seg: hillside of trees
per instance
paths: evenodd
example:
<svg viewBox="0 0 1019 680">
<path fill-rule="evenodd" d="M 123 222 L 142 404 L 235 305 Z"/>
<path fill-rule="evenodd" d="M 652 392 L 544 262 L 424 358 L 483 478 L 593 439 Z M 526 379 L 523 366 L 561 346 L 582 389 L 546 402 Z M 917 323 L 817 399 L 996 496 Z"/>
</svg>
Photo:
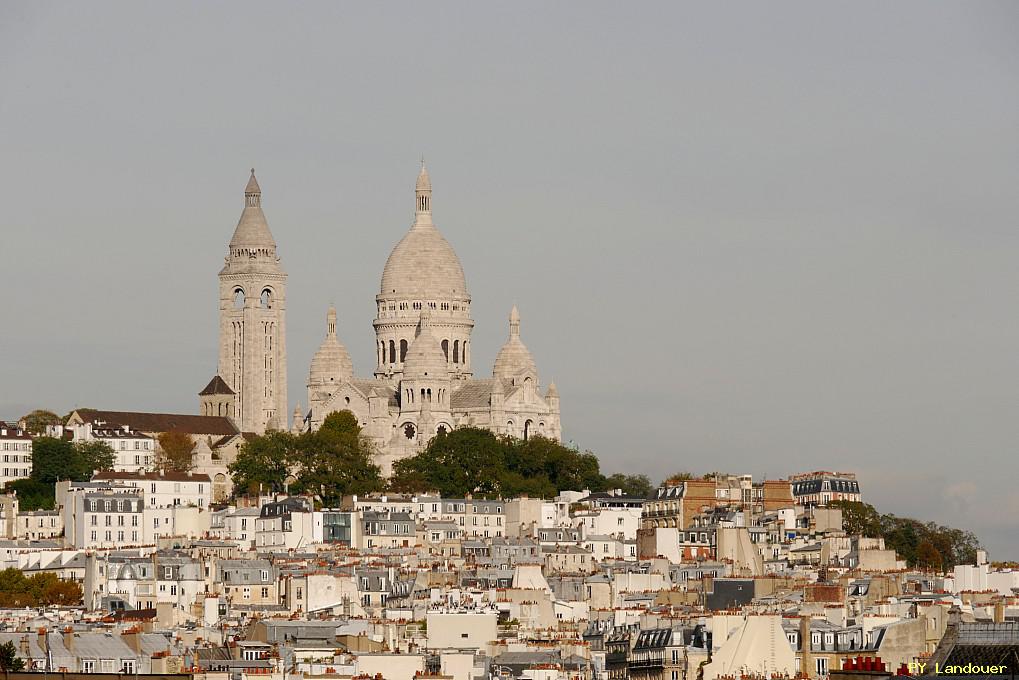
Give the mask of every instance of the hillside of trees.
<svg viewBox="0 0 1019 680">
<path fill-rule="evenodd" d="M 870 504 L 851 501 L 838 501 L 831 504 L 842 509 L 844 527 L 847 533 L 884 539 L 886 547 L 893 550 L 911 566 L 930 569 L 937 571 L 949 570 L 959 564 L 971 564 L 975 562 L 976 552 L 980 546 L 977 537 L 972 532 L 890 514 L 881 514 Z"/>
</svg>

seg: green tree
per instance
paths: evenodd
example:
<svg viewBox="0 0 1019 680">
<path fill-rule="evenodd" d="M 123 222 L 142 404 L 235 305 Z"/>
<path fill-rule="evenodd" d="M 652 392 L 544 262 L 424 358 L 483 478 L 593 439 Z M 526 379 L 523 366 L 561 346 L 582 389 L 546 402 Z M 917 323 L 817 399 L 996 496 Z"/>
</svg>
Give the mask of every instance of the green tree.
<svg viewBox="0 0 1019 680">
<path fill-rule="evenodd" d="M 93 440 L 91 441 L 80 441 L 73 444 L 76 455 L 77 475 L 74 477 L 75 481 L 85 481 L 90 480 L 95 471 L 109 470 L 113 468 L 117 456 L 111 446 L 102 441 Z"/>
<path fill-rule="evenodd" d="M 843 527 L 847 534 L 854 535 L 860 535 L 873 538 L 881 536 L 882 528 L 881 514 L 871 505 L 856 501 L 841 500 L 830 503 L 829 507 L 842 509 Z"/>
<path fill-rule="evenodd" d="M 82 604 L 82 590 L 75 582 L 60 580 L 54 573 L 42 573 L 26 578 L 20 570 L 12 568 L 0 571 L 0 606 L 9 607 L 26 607 L 58 605 L 69 606 Z"/>
<path fill-rule="evenodd" d="M 369 440 L 363 436 L 356 415 L 347 410 L 329 414 L 317 431 L 301 435 L 296 443 L 301 455 L 297 475 L 296 489 L 307 493 L 318 494 L 325 505 L 337 505 L 345 494 L 356 494 L 361 495 L 381 490 L 385 487 L 380 468 L 372 462 L 373 451 Z"/>
<path fill-rule="evenodd" d="M 649 497 L 655 488 L 648 476 L 643 474 L 628 475 L 621 473 L 616 473 L 606 478 L 606 484 L 609 489 L 620 489 L 627 495 L 645 498 Z"/>
<path fill-rule="evenodd" d="M 52 484 L 59 480 L 72 478 L 78 472 L 77 455 L 71 442 L 67 440 L 50 437 L 38 437 L 33 442 L 31 478 L 46 484 Z"/>
<path fill-rule="evenodd" d="M 927 568 L 936 571 L 940 571 L 942 567 L 942 556 L 932 541 L 925 539 L 918 544 L 916 551 L 916 556 L 915 561 L 917 566 Z"/>
<path fill-rule="evenodd" d="M 449 433 L 440 433 L 433 438 L 426 449 L 418 455 L 398 461 L 394 467 L 392 486 L 396 490 L 419 491 L 434 490 L 445 496 L 462 497 L 468 494 L 483 495 L 498 495 L 501 475 L 505 468 L 504 457 L 506 445 L 489 430 L 477 428 L 461 428 Z"/>
<path fill-rule="evenodd" d="M 446 496 L 474 495 L 511 497 L 524 494 L 537 497 L 549 497 L 564 489 L 600 491 L 610 488 L 606 479 L 601 473 L 596 455 L 588 451 L 580 452 L 549 439 L 534 435 L 526 440 L 498 436 L 487 430 L 478 428 L 460 428 L 451 432 L 438 434 L 420 454 L 400 461 L 395 465 L 391 486 L 394 491 L 412 492 L 435 491 Z M 637 477 L 627 481 L 638 485 L 643 481 Z"/>
<path fill-rule="evenodd" d="M 41 483 L 52 484 L 59 480 L 88 481 L 96 470 L 103 470 L 112 468 L 115 458 L 113 448 L 101 441 L 85 441 L 73 443 L 68 440 L 49 437 L 39 437 L 33 441 L 33 468 L 31 477 Z"/>
<path fill-rule="evenodd" d="M 242 493 L 256 493 L 261 489 L 268 492 L 283 492 L 299 454 L 297 437 L 289 433 L 278 431 L 269 431 L 263 436 L 255 437 L 241 445 L 236 460 L 229 467 L 234 483 L 234 488 Z"/>
<path fill-rule="evenodd" d="M 25 663 L 23 659 L 18 656 L 18 651 L 12 640 L 0 645 L 0 671 L 6 672 L 16 672 L 23 671 L 25 667 Z"/>
<path fill-rule="evenodd" d="M 37 409 L 25 415 L 21 419 L 27 432 L 38 435 L 45 434 L 47 426 L 61 424 L 63 420 L 55 413 L 47 410 Z"/>
<path fill-rule="evenodd" d="M 194 452 L 196 444 L 190 435 L 180 431 L 172 430 L 159 434 L 158 439 L 159 449 L 157 453 L 156 462 L 157 468 L 164 471 L 181 472 L 187 472 L 192 469 Z"/>
<path fill-rule="evenodd" d="M 17 494 L 20 511 L 53 510 L 55 506 L 55 485 L 51 483 L 45 483 L 31 478 L 8 482 L 4 487 L 6 492 L 13 492 Z"/>
</svg>

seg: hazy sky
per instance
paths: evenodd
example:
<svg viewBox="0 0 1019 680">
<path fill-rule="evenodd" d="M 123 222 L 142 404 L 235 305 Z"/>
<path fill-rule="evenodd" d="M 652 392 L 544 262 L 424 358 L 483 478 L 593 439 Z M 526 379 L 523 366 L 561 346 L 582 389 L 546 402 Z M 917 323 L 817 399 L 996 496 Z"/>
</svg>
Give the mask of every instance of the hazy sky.
<svg viewBox="0 0 1019 680">
<path fill-rule="evenodd" d="M 16 418 L 34 406 L 65 412 L 75 407 L 192 412 L 217 363 L 217 280 L 251 166 L 257 167 L 264 205 L 288 278 L 289 401 L 307 403 L 304 384 L 330 300 L 339 308 L 339 332 L 362 375 L 372 369 L 374 300 L 385 258 L 411 223 L 418 158 L 426 155 L 433 183 L 435 220 L 461 257 L 474 303 L 475 371 L 485 376 L 506 334 L 507 311 L 516 302 L 544 384 L 554 377 L 562 396 L 564 438 L 597 452 L 608 472 L 724 471 L 781 476 L 817 468 L 858 471 L 866 499 L 884 510 L 976 530 L 995 558 L 1019 557 L 1019 4 L 1014 2 L 678 3 L 18 3 L 0 3 L 0 279 L 8 299 L 0 326 L 0 417 Z"/>
</svg>

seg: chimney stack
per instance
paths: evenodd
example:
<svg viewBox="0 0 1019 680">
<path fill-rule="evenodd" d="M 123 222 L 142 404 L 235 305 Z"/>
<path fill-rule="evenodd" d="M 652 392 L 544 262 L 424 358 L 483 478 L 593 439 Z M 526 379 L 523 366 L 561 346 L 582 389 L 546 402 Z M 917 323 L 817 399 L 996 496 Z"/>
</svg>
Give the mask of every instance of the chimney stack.
<svg viewBox="0 0 1019 680">
<path fill-rule="evenodd" d="M 122 636 L 122 641 L 137 654 L 141 654 L 140 630 L 136 627 L 132 627 L 123 631 Z"/>
</svg>

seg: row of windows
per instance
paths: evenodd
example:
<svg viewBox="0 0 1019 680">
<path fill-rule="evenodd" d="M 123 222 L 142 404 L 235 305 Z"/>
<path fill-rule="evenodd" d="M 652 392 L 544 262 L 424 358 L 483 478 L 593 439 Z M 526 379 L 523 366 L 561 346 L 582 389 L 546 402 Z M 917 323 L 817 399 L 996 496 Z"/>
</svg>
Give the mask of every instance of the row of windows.
<svg viewBox="0 0 1019 680">
<path fill-rule="evenodd" d="M 116 531 L 116 539 L 119 543 L 125 541 L 125 531 Z M 112 531 L 105 531 L 104 540 L 108 542 L 113 540 L 112 535 Z M 138 531 L 131 531 L 131 542 L 138 542 Z M 92 531 L 90 537 L 93 542 L 97 541 L 97 531 Z"/>
<path fill-rule="evenodd" d="M 458 513 L 466 512 L 466 504 L 462 503 L 446 503 L 444 511 L 450 513 Z M 473 513 L 493 513 L 491 506 L 480 506 L 476 504 L 472 506 Z M 439 503 L 431 503 L 431 512 L 435 513 L 439 512 Z M 494 512 L 502 514 L 503 510 L 502 506 L 495 506 Z M 417 511 L 425 513 L 425 504 L 421 503 Z"/>
<path fill-rule="evenodd" d="M 32 445 L 31 440 L 27 442 L 3 442 L 3 451 L 32 451 Z"/>
<path fill-rule="evenodd" d="M 87 510 L 93 512 L 100 511 L 111 512 L 115 507 L 118 512 L 122 512 L 126 510 L 129 512 L 142 512 L 142 505 L 141 501 L 118 499 L 116 500 L 106 500 L 102 501 L 96 500 L 90 500 L 86 502 Z"/>
<path fill-rule="evenodd" d="M 379 315 L 382 316 L 386 310 L 393 312 L 397 311 L 422 310 L 426 304 L 430 310 L 447 311 L 468 311 L 468 305 L 464 303 L 452 302 L 444 302 L 438 303 L 434 301 L 401 301 L 399 302 L 380 303 L 378 308 Z"/>
<path fill-rule="evenodd" d="M 24 477 L 26 478 L 30 476 L 30 469 L 26 468 L 3 468 L 3 476 L 10 478 Z"/>
<path fill-rule="evenodd" d="M 125 515 L 117 515 L 117 526 L 125 526 Z M 136 527 L 139 525 L 138 518 L 138 514 L 131 515 L 131 525 Z M 90 522 L 91 526 L 98 526 L 98 515 L 92 514 Z M 105 515 L 105 526 L 112 526 L 112 515 Z"/>
<path fill-rule="evenodd" d="M 152 450 L 152 442 L 147 440 L 143 441 L 139 440 L 133 440 L 133 449 L 130 442 L 122 440 L 113 440 L 106 442 L 114 449 L 122 451 L 128 450 Z"/>
<path fill-rule="evenodd" d="M 387 345 L 386 341 L 380 341 L 379 354 L 380 365 L 399 363 L 405 362 L 409 343 L 406 339 L 400 339 L 398 348 L 395 340 L 389 340 Z M 461 341 L 457 339 L 452 342 L 452 364 L 467 364 L 468 340 Z M 442 339 L 441 346 L 445 361 L 450 363 L 450 343 L 448 339 Z"/>
</svg>

